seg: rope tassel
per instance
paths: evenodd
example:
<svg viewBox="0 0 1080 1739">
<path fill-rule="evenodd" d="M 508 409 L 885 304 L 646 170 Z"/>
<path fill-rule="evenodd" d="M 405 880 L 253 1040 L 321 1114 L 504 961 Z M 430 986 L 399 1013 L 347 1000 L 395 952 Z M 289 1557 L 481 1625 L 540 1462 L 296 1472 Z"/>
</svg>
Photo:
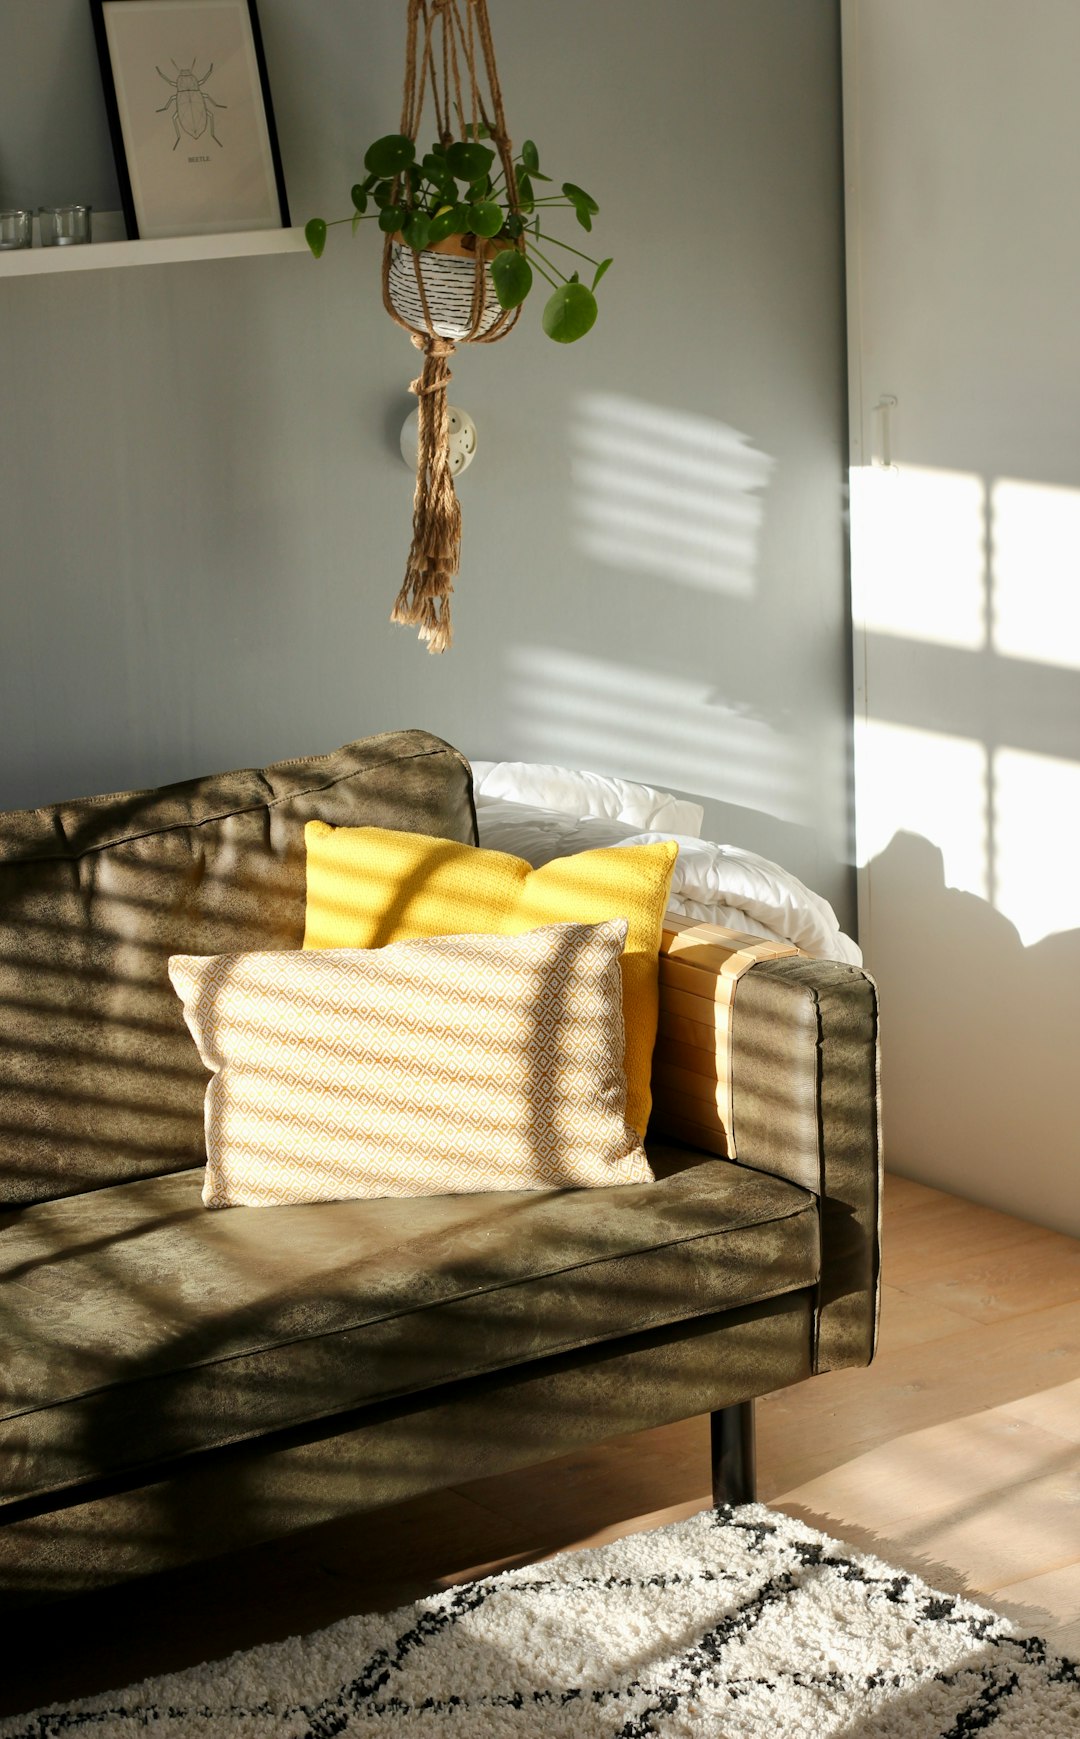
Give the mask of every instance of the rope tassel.
<svg viewBox="0 0 1080 1739">
<path fill-rule="evenodd" d="M 460 561 L 461 513 L 451 471 L 449 445 L 448 385 L 452 377 L 448 362 L 455 348 L 452 341 L 436 336 L 413 333 L 412 343 L 425 354 L 422 372 L 410 385 L 418 400 L 418 452 L 412 540 L 404 580 L 392 611 L 391 622 L 416 626 L 430 653 L 442 653 L 452 644 L 450 598 Z"/>
<path fill-rule="evenodd" d="M 392 622 L 415 626 L 433 654 L 446 650 L 452 642 L 450 599 L 460 560 L 461 514 L 450 467 L 447 389 L 455 343 L 439 334 L 437 328 L 455 330 L 459 342 L 492 343 L 508 335 L 521 309 L 496 307 L 489 298 L 487 271 L 491 248 L 470 234 L 461 237 L 461 249 L 449 248 L 450 235 L 427 252 L 411 251 L 416 298 L 390 283 L 396 258 L 409 252 L 403 233 L 385 234 L 382 274 L 383 303 L 392 319 L 411 334 L 412 343 L 424 354 L 423 370 L 410 388 L 418 396 L 418 447 L 412 542 L 403 582 L 391 615 Z M 520 221 L 517 173 L 503 106 L 485 0 L 408 0 L 406 66 L 400 133 L 416 147 L 429 86 L 435 112 L 436 149 L 488 138 L 506 191 L 498 196 Z M 463 309 L 460 294 L 452 298 L 448 316 L 431 307 L 435 292 L 426 282 L 421 256 L 457 252 L 471 274 L 471 307 Z M 393 177 L 392 202 L 411 205 L 413 188 L 407 171 Z M 519 220 L 516 240 L 499 242 L 524 251 Z"/>
</svg>

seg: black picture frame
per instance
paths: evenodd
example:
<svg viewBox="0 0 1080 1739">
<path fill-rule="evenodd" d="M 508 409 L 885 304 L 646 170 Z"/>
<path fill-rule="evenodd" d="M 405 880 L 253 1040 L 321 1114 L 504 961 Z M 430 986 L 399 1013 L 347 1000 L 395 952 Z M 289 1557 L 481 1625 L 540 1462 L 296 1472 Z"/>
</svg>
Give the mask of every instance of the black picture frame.
<svg viewBox="0 0 1080 1739">
<path fill-rule="evenodd" d="M 290 219 L 256 0 L 89 0 L 128 238 L 135 239 L 289 227 Z M 222 58 L 214 59 L 215 46 L 230 51 L 225 65 L 232 68 L 234 141 L 222 140 L 218 127 L 225 104 L 218 82 L 214 94 L 205 88 Z M 186 65 L 193 37 L 198 38 L 211 70 L 199 77 L 199 53 Z M 238 168 L 232 180 L 223 154 L 233 141 Z M 174 88 L 161 106 L 149 103 L 149 93 L 165 96 L 157 78 Z M 170 52 L 174 37 L 182 58 Z M 156 57 L 150 42 L 161 37 Z M 205 177 L 190 174 L 197 167 Z"/>
</svg>

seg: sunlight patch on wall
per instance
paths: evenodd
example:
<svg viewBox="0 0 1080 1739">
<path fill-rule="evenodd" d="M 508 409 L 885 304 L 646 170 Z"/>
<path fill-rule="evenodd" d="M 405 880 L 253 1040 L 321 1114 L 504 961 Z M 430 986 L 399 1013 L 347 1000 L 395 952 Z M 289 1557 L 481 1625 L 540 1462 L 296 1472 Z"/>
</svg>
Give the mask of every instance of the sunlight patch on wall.
<svg viewBox="0 0 1080 1739">
<path fill-rule="evenodd" d="M 776 463 L 736 430 L 714 419 L 660 407 L 619 394 L 583 394 L 573 437 L 574 506 L 578 546 L 604 565 L 651 574 L 701 589 L 737 597 L 750 597 L 755 589 L 764 503 L 762 497 Z"/>
<path fill-rule="evenodd" d="M 993 756 L 993 794 L 995 837 L 995 905 L 1015 926 L 1027 947 L 1054 933 L 1080 928 L 1080 765 L 1072 761 L 1002 747 Z"/>
<path fill-rule="evenodd" d="M 931 643 L 974 649 L 986 643 L 986 494 L 983 479 L 973 474 L 903 465 L 900 469 L 866 465 L 851 470 L 851 534 L 854 620 L 859 627 L 878 633 L 904 636 Z"/>
<path fill-rule="evenodd" d="M 857 789 L 856 846 L 859 864 L 865 864 L 883 853 L 898 832 L 914 833 L 932 842 L 942 851 L 946 885 L 989 900 L 991 889 L 989 850 L 989 753 L 979 741 L 872 720 L 857 721 L 855 739 Z"/>
<path fill-rule="evenodd" d="M 1080 670 L 1080 490 L 1007 479 L 995 481 L 991 494 L 993 606 L 992 640 L 995 650 L 1004 655 Z"/>
<path fill-rule="evenodd" d="M 805 820 L 816 787 L 810 742 L 797 744 L 761 720 L 741 715 L 716 701 L 707 683 L 552 648 L 521 647 L 509 655 L 507 704 L 524 747 L 523 758 L 614 773 L 670 788 L 673 783 L 694 794 L 764 810 L 781 818 Z"/>
</svg>

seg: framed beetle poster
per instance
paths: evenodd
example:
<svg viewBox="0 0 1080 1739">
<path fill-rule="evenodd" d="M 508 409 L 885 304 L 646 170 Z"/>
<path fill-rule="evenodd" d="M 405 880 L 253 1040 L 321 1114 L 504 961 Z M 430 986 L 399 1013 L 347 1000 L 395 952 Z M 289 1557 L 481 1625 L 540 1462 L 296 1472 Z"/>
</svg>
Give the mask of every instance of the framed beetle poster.
<svg viewBox="0 0 1080 1739">
<path fill-rule="evenodd" d="M 169 237 L 284 227 L 289 220 L 255 0 L 90 0 L 128 233 L 131 238 Z"/>
</svg>

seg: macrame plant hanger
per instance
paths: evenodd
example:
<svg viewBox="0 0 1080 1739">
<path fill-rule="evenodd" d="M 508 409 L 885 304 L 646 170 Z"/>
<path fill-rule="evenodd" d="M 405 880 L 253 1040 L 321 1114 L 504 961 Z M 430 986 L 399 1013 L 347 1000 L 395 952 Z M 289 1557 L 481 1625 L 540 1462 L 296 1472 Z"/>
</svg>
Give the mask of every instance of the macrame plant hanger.
<svg viewBox="0 0 1080 1739">
<path fill-rule="evenodd" d="M 443 652 L 452 641 L 450 598 L 460 559 L 461 515 L 450 464 L 447 386 L 452 377 L 449 362 L 457 343 L 437 332 L 419 254 L 409 249 L 422 321 L 413 325 L 391 301 L 390 282 L 396 239 L 386 235 L 382 276 L 384 306 L 423 354 L 421 374 L 410 385 L 418 400 L 418 452 L 412 542 L 405 575 L 390 620 L 416 626 L 430 653 Z M 401 133 L 417 144 L 428 93 L 433 101 L 436 135 L 443 146 L 481 137 L 481 123 L 503 169 L 506 203 L 513 214 L 519 211 L 518 191 L 485 0 L 409 0 Z M 468 329 L 458 341 L 491 343 L 507 335 L 517 320 L 519 308 L 491 313 L 491 290 L 487 267 L 492 245 L 475 238 L 472 300 Z M 394 183 L 393 199 L 396 204 L 403 174 Z M 522 241 L 497 243 L 522 249 Z"/>
</svg>

